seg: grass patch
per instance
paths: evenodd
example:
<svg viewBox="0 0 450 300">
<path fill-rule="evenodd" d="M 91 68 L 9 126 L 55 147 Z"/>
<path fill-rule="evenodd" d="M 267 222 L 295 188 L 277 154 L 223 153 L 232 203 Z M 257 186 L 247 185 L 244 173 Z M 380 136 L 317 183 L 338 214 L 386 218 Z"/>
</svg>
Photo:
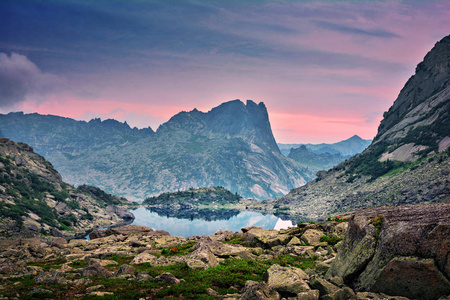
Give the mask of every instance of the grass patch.
<svg viewBox="0 0 450 300">
<path fill-rule="evenodd" d="M 229 244 L 238 244 L 242 245 L 243 244 L 242 237 L 240 236 L 236 236 L 232 237 L 230 240 L 224 241 L 222 241 L 222 243 Z"/>
<path fill-rule="evenodd" d="M 341 238 L 326 236 L 322 236 L 320 239 L 321 242 L 326 242 L 331 245 L 335 245 L 342 240 Z"/>
<path fill-rule="evenodd" d="M 161 255 L 164 256 L 180 256 L 194 251 L 193 247 L 198 243 L 196 242 L 189 242 L 189 243 L 177 245 L 178 246 L 168 247 L 160 247 L 157 249 L 161 250 Z"/>
<path fill-rule="evenodd" d="M 376 232 L 374 234 L 375 239 L 378 240 L 379 238 L 380 233 L 381 233 L 383 218 L 381 215 L 378 216 L 372 219 L 369 223 L 369 224 L 373 224 L 376 228 Z"/>
<path fill-rule="evenodd" d="M 64 258 L 59 258 L 54 260 L 44 261 L 28 262 L 27 265 L 30 266 L 35 266 L 43 268 L 44 271 L 48 271 L 52 269 L 60 269 L 64 261 Z"/>
</svg>

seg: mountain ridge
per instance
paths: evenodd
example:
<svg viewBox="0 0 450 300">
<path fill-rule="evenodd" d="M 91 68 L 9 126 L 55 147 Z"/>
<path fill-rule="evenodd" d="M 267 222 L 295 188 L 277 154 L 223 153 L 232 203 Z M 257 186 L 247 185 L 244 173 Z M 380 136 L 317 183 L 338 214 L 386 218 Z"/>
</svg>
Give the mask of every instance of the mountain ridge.
<svg viewBox="0 0 450 300">
<path fill-rule="evenodd" d="M 0 129 L 6 137 L 29 143 L 41 154 L 51 161 L 68 182 L 78 185 L 87 183 L 102 188 L 108 192 L 137 200 L 167 192 L 205 186 L 222 186 L 247 198 L 267 199 L 287 193 L 290 189 L 301 185 L 314 178 L 314 172 L 302 165 L 282 155 L 275 141 L 270 125 L 269 116 L 264 103 L 257 104 L 249 99 L 246 104 L 239 100 L 233 100 L 222 104 L 205 113 L 195 109 L 189 112 L 179 112 L 155 131 L 132 129 L 126 124 L 102 121 L 103 126 L 110 124 L 126 127 L 126 133 L 110 129 L 109 133 L 92 131 L 83 136 L 83 132 L 76 129 L 80 124 L 84 127 L 99 123 L 99 120 L 84 122 L 65 120 L 70 123 L 70 131 L 56 124 L 48 127 L 49 116 L 32 115 L 40 122 L 22 122 L 31 116 L 22 114 L 0 115 Z"/>
<path fill-rule="evenodd" d="M 301 187 L 292 190 L 285 196 L 265 202 L 268 213 L 274 211 L 273 206 L 289 208 L 289 217 L 299 220 L 322 220 L 331 214 L 337 214 L 372 206 L 444 202 L 450 202 L 450 84 L 450 36 L 446 36 L 433 47 L 416 69 L 416 74 L 409 79 L 380 124 L 378 133 L 371 145 L 361 153 L 327 171 L 318 172 L 316 180 Z"/>
<path fill-rule="evenodd" d="M 301 146 L 305 146 L 311 151 L 318 154 L 326 153 L 333 154 L 340 153 L 344 157 L 348 158 L 361 152 L 370 144 L 372 140 L 368 139 L 363 139 L 357 135 L 353 135 L 353 136 L 347 139 L 334 143 L 326 143 L 314 144 L 310 143 L 304 144 L 305 143 L 292 144 L 288 144 L 278 143 L 279 148 L 284 155 L 288 155 L 291 148 L 298 148 Z M 353 147 L 352 144 L 357 144 Z"/>
</svg>

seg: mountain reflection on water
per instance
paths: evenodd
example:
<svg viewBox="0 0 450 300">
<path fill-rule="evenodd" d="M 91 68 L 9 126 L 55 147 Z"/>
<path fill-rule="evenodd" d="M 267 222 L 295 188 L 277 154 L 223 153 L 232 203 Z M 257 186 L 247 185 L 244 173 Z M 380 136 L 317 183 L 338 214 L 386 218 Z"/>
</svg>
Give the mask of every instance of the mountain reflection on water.
<svg viewBox="0 0 450 300">
<path fill-rule="evenodd" d="M 236 209 L 183 209 L 162 208 L 148 207 L 150 208 L 145 208 L 151 212 L 154 212 L 161 216 L 183 219 L 187 219 L 191 221 L 195 219 L 203 220 L 207 221 L 226 220 L 238 215 L 240 211 Z"/>
<path fill-rule="evenodd" d="M 264 215 L 259 213 L 247 211 L 241 212 L 234 209 L 215 209 L 217 210 L 203 209 L 199 210 L 193 209 L 186 209 L 178 210 L 163 208 L 147 208 L 141 207 L 132 211 L 135 217 L 135 219 L 132 224 L 137 225 L 141 225 L 156 229 L 168 231 L 172 235 L 186 237 L 198 235 L 208 235 L 213 234 L 220 229 L 224 230 L 239 231 L 241 228 L 251 226 L 259 226 L 266 229 L 274 229 L 276 225 L 278 229 L 292 225 L 291 221 L 284 221 L 273 215 Z"/>
</svg>

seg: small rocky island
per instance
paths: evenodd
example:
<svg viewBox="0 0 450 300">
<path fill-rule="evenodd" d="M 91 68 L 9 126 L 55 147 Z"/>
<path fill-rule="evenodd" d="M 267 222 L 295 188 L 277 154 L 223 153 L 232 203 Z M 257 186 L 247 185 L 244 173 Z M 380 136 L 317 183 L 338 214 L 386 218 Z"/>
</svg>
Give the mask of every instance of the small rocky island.
<svg viewBox="0 0 450 300">
<path fill-rule="evenodd" d="M 91 240 L 79 239 L 67 240 L 63 238 L 46 236 L 0 241 L 0 294 L 3 299 L 97 299 L 162 299 L 296 299 L 450 299 L 450 263 L 448 259 L 450 242 L 450 203 L 437 204 L 371 208 L 338 217 L 320 224 L 302 223 L 293 228 L 278 231 L 254 227 L 242 228 L 240 232 L 219 231 L 209 236 L 195 236 L 187 238 L 172 236 L 167 232 L 136 225 L 129 225 L 91 233 Z"/>
</svg>

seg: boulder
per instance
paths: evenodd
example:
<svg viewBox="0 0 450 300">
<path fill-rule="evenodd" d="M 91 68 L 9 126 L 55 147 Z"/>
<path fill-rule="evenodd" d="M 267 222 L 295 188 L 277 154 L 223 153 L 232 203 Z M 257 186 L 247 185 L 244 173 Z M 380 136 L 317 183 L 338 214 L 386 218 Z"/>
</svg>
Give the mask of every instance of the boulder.
<svg viewBox="0 0 450 300">
<path fill-rule="evenodd" d="M 309 279 L 309 276 L 302 270 L 298 268 L 292 267 L 283 267 L 274 263 L 263 275 L 263 280 L 268 283 L 268 285 L 278 291 L 281 295 L 294 296 L 302 292 L 310 290 L 309 285 L 304 281 Z"/>
<path fill-rule="evenodd" d="M 290 248 L 290 252 L 300 256 L 307 256 L 311 257 L 315 255 L 315 247 L 313 246 L 293 246 L 291 247 Z"/>
<path fill-rule="evenodd" d="M 136 269 L 130 265 L 124 264 L 122 265 L 121 265 L 119 269 L 113 274 L 118 277 L 124 275 L 128 275 L 135 276 L 137 273 Z"/>
<path fill-rule="evenodd" d="M 344 287 L 344 288 L 339 289 L 333 293 L 325 295 L 324 297 L 321 297 L 321 299 L 326 300 L 349 300 L 353 299 L 356 300 L 357 298 L 356 294 L 353 291 L 353 290 L 348 287 Z"/>
<path fill-rule="evenodd" d="M 144 252 L 145 253 L 141 253 L 134 257 L 134 258 L 131 262 L 131 264 L 137 265 L 146 263 L 150 263 L 156 261 L 157 259 L 155 256 Z"/>
<path fill-rule="evenodd" d="M 110 213 L 113 213 L 117 215 L 121 218 L 130 222 L 135 219 L 134 215 L 129 211 L 123 208 L 110 205 L 106 207 L 106 211 Z"/>
<path fill-rule="evenodd" d="M 287 245 L 291 238 L 290 234 L 280 234 L 278 230 L 263 229 L 256 227 L 257 228 L 252 228 L 247 231 L 243 234 L 242 239 L 247 245 L 254 247 L 271 248 L 278 245 Z"/>
<path fill-rule="evenodd" d="M 148 280 L 153 279 L 148 273 L 149 272 L 143 271 L 142 271 L 137 274 L 136 279 L 139 281 L 144 281 Z"/>
<path fill-rule="evenodd" d="M 288 246 L 292 246 L 305 244 L 297 237 L 295 236 L 293 237 L 292 238 L 287 245 Z"/>
<path fill-rule="evenodd" d="M 316 271 L 318 274 L 322 274 L 322 275 L 326 273 L 329 270 L 330 266 L 330 265 L 323 262 L 320 262 L 320 261 L 316 263 Z"/>
<path fill-rule="evenodd" d="M 337 291 L 338 291 L 339 288 L 326 280 L 319 277 L 315 277 L 317 278 L 312 279 L 309 284 L 312 289 L 319 290 L 320 294 L 320 298 L 326 295 L 331 294 Z"/>
<path fill-rule="evenodd" d="M 180 280 L 178 279 L 172 274 L 168 272 L 165 272 L 158 276 L 153 280 L 156 282 L 162 282 L 170 284 L 176 284 L 180 283 Z"/>
<path fill-rule="evenodd" d="M 100 230 L 94 231 L 89 234 L 89 238 L 92 240 L 95 239 L 109 236 L 114 235 L 122 235 L 126 236 L 137 235 L 148 235 L 155 234 L 154 230 L 148 227 L 139 225 L 127 225 L 111 228 L 104 230 Z M 160 235 L 170 235 L 168 232 L 159 230 L 155 232 Z"/>
<path fill-rule="evenodd" d="M 42 272 L 37 276 L 35 277 L 34 281 L 39 284 L 65 284 L 69 281 L 65 278 L 65 273 L 58 271 L 60 270 L 51 270 L 53 271 L 46 272 Z"/>
<path fill-rule="evenodd" d="M 189 267 L 189 268 L 196 269 L 206 269 L 210 267 L 217 266 L 219 265 L 219 261 L 210 249 L 207 242 L 202 242 L 199 246 L 194 252 L 190 253 L 186 256 L 186 262 Z"/>
<path fill-rule="evenodd" d="M 347 285 L 354 286 L 361 291 L 384 293 L 394 296 L 403 296 L 408 298 L 435 299 L 450 293 L 450 262 L 448 255 L 450 248 L 450 203 L 438 203 L 389 207 L 378 207 L 365 209 L 357 212 L 349 223 L 349 228 L 338 252 L 336 259 L 327 273 L 327 278 L 334 276 L 341 276 Z"/>
<path fill-rule="evenodd" d="M 321 237 L 325 235 L 323 231 L 316 229 L 308 229 L 302 234 L 301 239 L 301 240 L 308 244 L 316 244 L 321 243 L 320 240 Z"/>
<path fill-rule="evenodd" d="M 417 299 L 436 299 L 440 296 L 450 294 L 450 283 L 437 268 L 433 259 L 426 259 L 414 257 L 395 257 L 382 269 L 380 274 L 371 288 L 373 292 L 383 292 L 390 295 L 402 295 Z"/>
<path fill-rule="evenodd" d="M 102 266 L 99 260 L 95 259 L 90 259 L 88 265 L 83 270 L 82 274 L 83 276 L 94 277 L 110 277 L 114 274 Z"/>
<path fill-rule="evenodd" d="M 320 294 L 318 290 L 310 290 L 308 291 L 299 293 L 297 296 L 297 300 L 319 300 L 319 298 Z"/>
<path fill-rule="evenodd" d="M 280 296 L 278 292 L 267 284 L 268 283 L 262 282 L 249 281 L 251 280 L 247 281 L 244 288 L 242 292 L 242 300 L 279 300 Z"/>
<path fill-rule="evenodd" d="M 61 249 L 66 248 L 67 244 L 68 244 L 67 240 L 61 237 L 56 237 L 58 238 L 53 239 L 51 243 L 51 247 L 56 247 Z"/>
<path fill-rule="evenodd" d="M 221 258 L 238 257 L 242 256 L 243 253 L 248 253 L 250 252 L 249 248 L 244 247 L 240 245 L 229 244 L 225 244 L 218 241 L 213 241 L 209 242 L 202 242 L 205 243 L 214 255 Z"/>
</svg>

